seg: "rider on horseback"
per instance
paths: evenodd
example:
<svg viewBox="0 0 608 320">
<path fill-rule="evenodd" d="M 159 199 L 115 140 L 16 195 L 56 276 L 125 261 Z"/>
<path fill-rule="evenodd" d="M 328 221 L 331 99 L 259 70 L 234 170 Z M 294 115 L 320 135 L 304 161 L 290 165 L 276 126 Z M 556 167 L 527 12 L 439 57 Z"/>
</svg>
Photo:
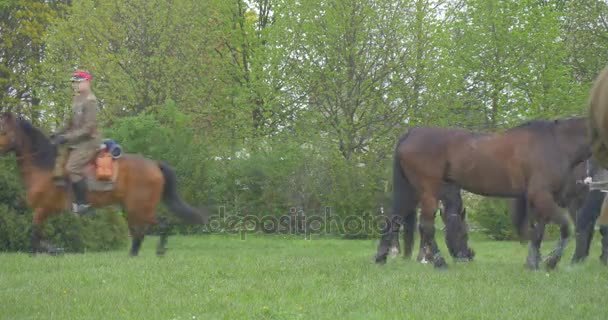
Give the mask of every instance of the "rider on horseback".
<svg viewBox="0 0 608 320">
<path fill-rule="evenodd" d="M 72 210 L 76 213 L 83 213 L 88 209 L 89 205 L 86 200 L 86 182 L 84 178 L 84 171 L 86 166 L 94 157 L 101 143 L 101 139 L 98 134 L 97 129 L 97 100 L 91 89 L 90 85 L 92 78 L 90 74 L 85 72 L 75 72 L 71 79 L 73 88 L 75 93 L 73 103 L 72 114 L 68 121 L 65 122 L 64 129 L 59 131 L 60 133 L 53 138 L 53 143 L 58 145 L 67 144 L 70 150 L 66 166 L 73 188 L 75 199 Z M 64 161 L 57 161 L 57 165 L 61 166 Z"/>
</svg>

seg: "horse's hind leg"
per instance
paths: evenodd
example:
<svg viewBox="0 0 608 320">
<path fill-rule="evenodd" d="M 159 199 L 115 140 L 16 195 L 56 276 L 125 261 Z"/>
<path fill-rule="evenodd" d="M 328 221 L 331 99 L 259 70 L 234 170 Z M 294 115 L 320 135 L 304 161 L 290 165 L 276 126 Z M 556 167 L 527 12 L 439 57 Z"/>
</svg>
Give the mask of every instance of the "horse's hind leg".
<svg viewBox="0 0 608 320">
<path fill-rule="evenodd" d="M 404 252 L 404 258 L 409 259 L 413 252 L 414 240 L 417 223 L 417 213 L 415 207 L 414 209 L 410 209 L 405 212 L 403 223 L 403 236 L 404 246 L 403 244 L 404 249 L 403 254 Z"/>
<path fill-rule="evenodd" d="M 541 259 L 540 249 L 542 240 L 544 233 L 545 227 L 545 223 L 542 221 L 537 221 L 533 227 L 532 233 L 529 246 L 529 250 L 527 260 L 527 265 L 529 269 L 533 270 L 537 270 L 539 267 L 539 263 Z"/>
<path fill-rule="evenodd" d="M 395 239 L 398 235 L 398 232 L 402 223 L 402 217 L 399 215 L 392 214 L 385 218 L 383 229 L 381 231 L 381 237 L 380 241 L 375 258 L 375 262 L 379 264 L 383 264 L 385 263 L 391 247 Z"/>
<path fill-rule="evenodd" d="M 421 199 L 421 228 L 423 241 L 425 242 L 425 246 L 430 247 L 433 257 L 433 263 L 436 268 L 443 268 L 448 266 L 445 260 L 441 255 L 435 239 L 435 231 L 434 220 L 435 214 L 438 208 L 438 200 L 432 193 L 426 193 Z"/>
<path fill-rule="evenodd" d="M 553 199 L 552 195 L 547 192 L 537 193 L 535 197 L 530 197 L 531 200 L 539 217 L 539 224 L 542 225 L 542 233 L 544 233 L 544 224 L 550 221 L 559 225 L 560 227 L 560 239 L 558 242 L 556 247 L 546 260 L 547 268 L 553 270 L 561 259 L 564 250 L 567 244 L 570 233 L 569 226 L 569 221 L 566 215 L 563 214 Z M 538 239 L 538 248 L 540 248 L 540 242 L 542 239 L 543 234 L 540 234 L 540 239 Z"/>
<path fill-rule="evenodd" d="M 166 246 L 168 240 L 169 226 L 168 222 L 166 217 L 159 216 L 157 219 L 158 220 L 159 232 L 160 237 L 156 252 L 157 256 L 163 256 L 166 252 L 167 249 Z"/>
<path fill-rule="evenodd" d="M 129 228 L 132 239 L 132 244 L 130 252 L 130 256 L 134 257 L 139 255 L 138 254 L 145 235 L 146 225 L 136 224 L 138 225 L 131 225 L 130 223 Z"/>
</svg>

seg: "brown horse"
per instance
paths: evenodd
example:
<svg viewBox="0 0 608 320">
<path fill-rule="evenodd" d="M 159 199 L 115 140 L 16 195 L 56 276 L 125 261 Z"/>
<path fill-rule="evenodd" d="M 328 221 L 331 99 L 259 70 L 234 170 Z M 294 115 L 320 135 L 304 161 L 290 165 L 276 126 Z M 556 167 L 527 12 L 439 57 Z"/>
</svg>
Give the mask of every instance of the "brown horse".
<svg viewBox="0 0 608 320">
<path fill-rule="evenodd" d="M 182 201 L 177 192 L 176 178 L 172 169 L 166 164 L 150 160 L 137 155 L 126 154 L 115 161 L 117 172 L 112 186 L 87 191 L 87 200 L 96 208 L 112 205 L 121 205 L 127 214 L 128 224 L 132 239 L 131 256 L 137 256 L 146 230 L 151 225 L 159 224 L 160 238 L 156 254 L 161 255 L 165 253 L 168 234 L 166 219 L 158 219 L 155 214 L 156 207 L 162 199 L 172 212 L 187 222 L 195 224 L 207 223 L 209 214 L 199 212 Z M 23 119 L 17 118 L 12 113 L 4 113 L 0 119 L 0 152 L 4 153 L 15 151 L 19 171 L 27 193 L 27 205 L 34 211 L 31 244 L 33 253 L 45 252 L 41 245 L 42 233 L 42 226 L 51 215 L 62 213 L 69 208 L 71 194 L 66 191 L 66 187 L 57 186 L 53 180 L 53 170 L 56 159 L 57 149 L 42 132 Z"/>
<path fill-rule="evenodd" d="M 563 181 L 573 167 L 590 156 L 586 118 L 574 118 L 549 121 L 536 120 L 497 134 L 474 133 L 466 130 L 428 127 L 412 128 L 397 144 L 394 157 L 394 197 L 404 197 L 403 205 L 395 208 L 383 233 L 376 256 L 376 262 L 385 264 L 389 246 L 400 223 L 410 221 L 419 203 L 421 207 L 421 235 L 424 243 L 432 248 L 434 256 L 433 261 L 435 267 L 446 267 L 446 262 L 439 252 L 435 239 L 434 216 L 438 206 L 438 195 L 443 183 L 452 183 L 470 192 L 484 196 L 515 198 L 524 195 L 536 214 L 537 220 L 529 248 L 527 263 L 531 269 L 537 269 L 540 258 L 540 247 L 546 223 L 552 222 L 560 225 L 561 238 L 556 248 L 547 261 L 548 268 L 554 268 L 561 258 L 569 236 L 569 220 L 561 212 L 555 198 L 560 191 Z M 524 226 L 518 226 L 520 232 Z"/>
</svg>

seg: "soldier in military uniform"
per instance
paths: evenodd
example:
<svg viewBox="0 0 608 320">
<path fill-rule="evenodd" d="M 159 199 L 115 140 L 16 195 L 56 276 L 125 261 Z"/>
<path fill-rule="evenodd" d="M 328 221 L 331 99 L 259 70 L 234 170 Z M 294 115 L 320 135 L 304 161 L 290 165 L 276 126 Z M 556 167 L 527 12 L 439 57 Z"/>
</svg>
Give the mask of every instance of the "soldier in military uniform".
<svg viewBox="0 0 608 320">
<path fill-rule="evenodd" d="M 608 180 L 608 170 L 603 168 L 592 158 L 587 161 L 587 170 L 586 177 L 583 182 L 591 187 L 580 210 L 576 218 L 576 248 L 572 260 L 573 263 L 579 262 L 583 260 L 588 256 L 590 246 L 594 231 L 595 224 L 599 224 L 600 233 L 602 236 L 602 252 L 599 260 L 604 264 L 608 264 L 608 223 L 605 218 L 607 212 L 608 206 L 606 202 L 608 199 L 605 195 L 606 183 Z"/>
<path fill-rule="evenodd" d="M 85 213 L 89 206 L 86 200 L 86 183 L 84 175 L 84 170 L 86 166 L 94 157 L 101 143 L 101 138 L 99 137 L 97 125 L 97 101 L 95 96 L 91 90 L 91 82 L 92 78 L 90 74 L 86 72 L 75 72 L 71 79 L 75 95 L 73 102 L 72 115 L 65 124 L 63 130 L 53 138 L 53 143 L 57 145 L 67 145 L 69 152 L 66 166 L 67 172 L 73 188 L 75 201 L 73 205 L 73 211 L 76 213 Z M 57 166 L 62 166 L 63 161 L 57 161 Z"/>
</svg>

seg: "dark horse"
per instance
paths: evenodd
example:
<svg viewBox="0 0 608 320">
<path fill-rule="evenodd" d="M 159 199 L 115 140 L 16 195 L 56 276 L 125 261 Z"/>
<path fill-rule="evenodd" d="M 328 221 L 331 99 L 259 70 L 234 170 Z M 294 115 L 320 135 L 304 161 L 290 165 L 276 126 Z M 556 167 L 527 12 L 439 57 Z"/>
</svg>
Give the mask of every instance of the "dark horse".
<svg viewBox="0 0 608 320">
<path fill-rule="evenodd" d="M 445 241 L 450 255 L 457 261 L 470 261 L 474 259 L 475 252 L 468 246 L 468 234 L 466 222 L 466 209 L 463 205 L 461 190 L 458 186 L 446 183 L 442 187 L 438 198 L 443 205 L 443 210 L 439 210 L 440 214 L 445 226 Z M 414 219 L 411 223 L 404 225 L 403 235 L 405 248 L 404 253 L 405 257 L 410 257 L 413 244 L 414 230 L 405 230 L 405 228 L 416 224 L 416 216 L 409 218 Z M 430 261 L 432 258 L 432 252 L 431 248 L 425 246 L 421 238 L 419 252 L 417 259 L 419 261 Z M 398 237 L 394 237 L 390 252 L 399 252 L 399 244 Z"/>
<path fill-rule="evenodd" d="M 187 222 L 196 224 L 208 222 L 208 214 L 199 212 L 182 201 L 178 194 L 175 174 L 169 166 L 137 155 L 127 154 L 116 160 L 118 170 L 114 189 L 105 191 L 87 191 L 87 198 L 94 207 L 101 207 L 116 204 L 120 204 L 127 214 L 128 224 L 132 239 L 131 256 L 137 256 L 146 230 L 151 225 L 159 224 L 160 239 L 157 249 L 158 256 L 164 254 L 168 235 L 167 224 L 155 216 L 156 207 L 162 199 L 172 212 Z M 53 180 L 53 170 L 57 152 L 56 148 L 42 132 L 26 120 L 14 117 L 11 113 L 4 113 L 0 119 L 0 152 L 5 153 L 15 151 L 18 166 L 27 194 L 27 206 L 34 210 L 31 243 L 33 253 L 45 252 L 41 245 L 42 228 L 48 217 L 69 210 L 70 198 L 64 187 L 56 186 Z"/>
<path fill-rule="evenodd" d="M 394 208 L 381 238 L 376 257 L 377 263 L 385 263 L 389 247 L 400 224 L 404 223 L 410 231 L 419 203 L 421 207 L 421 240 L 432 249 L 434 255 L 433 262 L 436 268 L 447 266 L 439 251 L 435 239 L 434 216 L 438 206 L 438 196 L 443 183 L 452 183 L 470 192 L 484 196 L 515 198 L 524 195 L 536 214 L 537 222 L 532 236 L 527 263 L 530 269 L 538 269 L 540 257 L 540 247 L 546 223 L 552 222 L 560 225 L 561 237 L 556 248 L 547 261 L 548 268 L 554 268 L 561 258 L 569 236 L 569 220 L 560 210 L 555 198 L 560 191 L 563 181 L 572 168 L 590 156 L 586 118 L 574 118 L 549 121 L 535 120 L 497 134 L 474 133 L 466 130 L 427 127 L 413 128 L 397 143 L 394 158 Z M 517 228 L 520 234 L 526 229 L 521 225 Z"/>
<path fill-rule="evenodd" d="M 575 234 L 576 246 L 572 258 L 572 263 L 578 263 L 584 261 L 589 254 L 590 245 L 593 238 L 594 228 L 599 216 L 601 210 L 605 195 L 601 190 L 590 190 L 589 186 L 582 182 L 585 177 L 590 176 L 594 176 L 596 171 L 600 170 L 592 159 L 588 159 L 575 167 L 565 180 L 561 191 L 556 199 L 558 204 L 562 207 L 567 209 L 573 222 L 575 223 Z M 528 206 L 525 195 L 514 200 L 514 210 L 512 213 L 516 226 L 525 223 L 519 219 L 528 219 Z M 608 225 L 600 225 L 600 232 L 602 236 L 602 253 L 599 260 L 606 265 L 608 260 Z"/>
</svg>

